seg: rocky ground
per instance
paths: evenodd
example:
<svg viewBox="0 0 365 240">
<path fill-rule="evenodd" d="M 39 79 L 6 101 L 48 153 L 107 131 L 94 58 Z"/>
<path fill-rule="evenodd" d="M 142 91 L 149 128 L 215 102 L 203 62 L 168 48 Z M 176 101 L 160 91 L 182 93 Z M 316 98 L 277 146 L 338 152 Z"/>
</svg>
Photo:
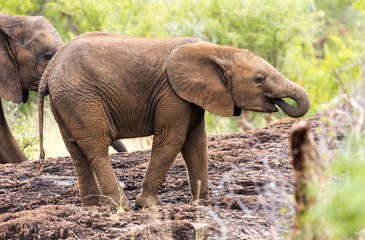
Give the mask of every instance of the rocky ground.
<svg viewBox="0 0 365 240">
<path fill-rule="evenodd" d="M 209 184 L 211 191 L 211 201 L 191 202 L 191 196 L 184 162 L 179 154 L 166 177 L 159 196 L 164 205 L 147 209 L 138 209 L 128 212 L 116 212 L 104 207 L 82 208 L 73 166 L 69 157 L 47 158 L 43 172 L 40 176 L 35 170 L 37 162 L 33 161 L 15 165 L 0 165 L 0 239 L 173 239 L 284 239 L 290 232 L 293 224 L 294 204 L 293 190 L 294 182 L 289 149 L 289 138 L 293 125 L 297 120 L 285 119 L 264 129 L 252 130 L 237 134 L 214 136 L 209 136 Z M 111 162 L 128 198 L 133 202 L 140 191 L 150 152 L 145 150 L 136 152 L 111 154 Z M 333 134 L 326 134 L 331 127 L 316 117 L 309 119 L 316 142 L 325 141 L 330 151 L 336 147 L 342 138 L 342 134 L 332 128 Z M 331 138 L 321 137 L 331 135 Z"/>
</svg>

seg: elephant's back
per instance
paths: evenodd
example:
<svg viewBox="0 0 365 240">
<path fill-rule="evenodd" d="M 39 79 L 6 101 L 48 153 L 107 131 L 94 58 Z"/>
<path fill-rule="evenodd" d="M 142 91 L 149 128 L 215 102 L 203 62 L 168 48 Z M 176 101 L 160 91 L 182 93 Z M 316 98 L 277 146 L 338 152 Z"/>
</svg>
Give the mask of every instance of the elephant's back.
<svg viewBox="0 0 365 240">
<path fill-rule="evenodd" d="M 79 36 L 64 45 L 54 57 L 51 62 L 49 77 L 48 83 L 50 87 L 54 84 L 78 84 L 76 81 L 83 77 L 94 80 L 97 79 L 107 82 L 115 82 L 127 75 L 133 75 L 133 72 L 138 73 L 143 73 L 151 78 L 150 71 L 164 71 L 166 66 L 166 62 L 169 55 L 172 50 L 182 43 L 197 41 L 196 39 L 188 38 L 162 39 L 150 39 L 124 36 L 116 34 L 101 32 L 91 32 Z"/>
<path fill-rule="evenodd" d="M 126 59 L 135 56 L 139 58 L 139 60 L 148 61 L 148 57 L 157 57 L 161 60 L 167 58 L 172 50 L 182 45 L 199 41 L 198 39 L 192 38 L 174 38 L 166 39 L 133 37 L 104 32 L 90 32 L 81 35 L 68 42 L 61 50 L 59 55 L 63 57 L 68 57 L 68 60 L 75 62 L 75 60 L 86 57 L 91 59 L 96 58 L 107 58 L 108 60 L 119 59 Z"/>
<path fill-rule="evenodd" d="M 166 86 L 170 88 L 166 74 L 166 63 L 171 51 L 178 46 L 197 41 L 196 39 L 188 38 L 164 39 L 152 39 L 129 37 L 109 33 L 99 32 L 91 32 L 79 36 L 64 45 L 54 57 L 47 68 L 49 70 L 47 74 L 48 92 L 54 99 L 62 95 L 66 95 L 70 92 L 84 93 L 88 95 L 93 92 L 97 95 L 102 93 L 108 96 L 117 96 L 121 99 L 125 98 L 130 99 L 134 98 L 138 101 L 144 101 L 146 97 L 153 95 L 152 89 L 157 89 L 157 86 Z"/>
</svg>

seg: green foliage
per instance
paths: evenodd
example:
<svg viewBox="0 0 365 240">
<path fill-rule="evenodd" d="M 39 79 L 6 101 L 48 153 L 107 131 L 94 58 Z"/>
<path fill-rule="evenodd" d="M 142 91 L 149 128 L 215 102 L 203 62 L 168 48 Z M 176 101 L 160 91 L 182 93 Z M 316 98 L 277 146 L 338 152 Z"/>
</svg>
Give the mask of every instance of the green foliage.
<svg viewBox="0 0 365 240">
<path fill-rule="evenodd" d="M 60 33 L 68 40 L 80 34 L 91 31 L 104 31 L 124 34 L 127 35 L 134 35 L 132 30 L 129 32 L 129 29 L 133 29 L 134 21 L 145 8 L 143 7 L 147 2 L 147 0 L 131 1 L 125 1 L 85 0 L 77 0 L 73 1 L 67 0 L 59 0 L 48 4 L 49 10 L 57 9 L 63 19 L 62 26 L 57 27 L 67 30 Z"/>
<path fill-rule="evenodd" d="M 20 112 L 20 105 L 10 102 L 4 100 L 4 110 L 5 118 L 7 119 L 9 127 L 14 136 L 18 143 L 21 149 L 25 154 L 28 159 L 38 159 L 39 153 L 39 140 L 38 131 L 36 125 L 36 123 L 32 122 L 28 122 L 25 115 Z"/>
<path fill-rule="evenodd" d="M 58 0 L 54 1 L 38 0 L 28 1 L 14 0 L 10 2 L 5 0 L 4 11 L 15 14 L 26 14 L 30 15 L 41 14 L 49 19 L 60 33 L 63 39 L 67 41 L 80 34 L 90 31 L 106 31 L 128 35 L 150 37 L 171 37 L 194 36 L 213 43 L 233 46 L 248 49 L 261 56 L 280 69 L 285 58 L 289 46 L 296 41 L 313 42 L 313 35 L 321 24 L 322 12 L 316 11 L 312 1 L 281 0 L 277 1 L 265 0 L 258 4 L 253 0 L 242 1 L 218 0 L 197 1 L 193 0 L 173 0 L 169 1 L 159 0 L 140 0 L 136 1 L 128 0 L 124 1 L 110 0 Z"/>
<path fill-rule="evenodd" d="M 15 0 L 11 1 L 5 0 L 0 0 L 1 12 L 4 13 L 19 15 L 35 15 L 31 13 L 36 13 L 36 9 L 40 9 L 40 2 L 44 2 L 44 1 L 24 0 Z"/>
<path fill-rule="evenodd" d="M 321 202 L 316 206 L 316 210 L 311 213 L 308 217 L 308 221 L 315 222 L 321 222 L 321 231 L 327 235 L 329 239 L 355 239 L 365 228 L 365 209 L 363 206 L 365 199 L 365 192 L 362 190 L 365 185 L 365 179 L 364 175 L 365 169 L 364 151 L 365 137 L 365 132 L 359 136 L 351 130 L 350 130 L 343 146 L 338 152 L 336 157 L 330 166 L 330 178 L 325 195 L 326 197 L 321 199 Z"/>
<path fill-rule="evenodd" d="M 357 0 L 357 1 L 352 3 L 353 7 L 361 10 L 365 10 L 365 1 L 363 0 Z"/>
<path fill-rule="evenodd" d="M 316 0 L 315 2 L 318 10 L 319 9 L 326 13 L 326 27 L 325 29 L 326 35 L 330 34 L 345 35 L 350 34 L 355 30 L 364 30 L 364 23 L 363 16 L 364 18 L 364 13 L 360 11 L 362 6 L 364 6 L 364 0 L 356 0 L 358 1 L 350 0 Z"/>
<path fill-rule="evenodd" d="M 329 103 L 331 104 L 340 93 L 340 88 L 339 81 L 349 82 L 349 79 L 358 79 L 361 66 L 357 64 L 362 55 L 359 50 L 361 45 L 361 41 L 350 37 L 346 38 L 342 38 L 336 35 L 329 35 L 326 39 L 322 46 L 316 49 L 315 46 L 307 45 L 293 45 L 293 49 L 290 49 L 284 69 L 288 69 L 286 75 L 291 79 L 304 87 L 309 93 L 311 101 L 311 106 L 308 116 L 313 115 L 318 112 L 329 107 Z"/>
<path fill-rule="evenodd" d="M 365 160 L 364 156 L 365 152 L 365 99 L 364 95 L 365 87 L 365 47 L 353 47 L 357 44 L 350 44 L 336 37 L 332 37 L 332 42 L 327 45 L 327 50 L 336 56 L 335 60 L 330 61 L 330 65 L 336 67 L 339 81 L 343 94 L 338 98 L 337 102 L 346 102 L 346 108 L 342 109 L 336 113 L 337 123 L 345 133 L 345 138 L 339 147 L 335 155 L 329 160 L 328 169 L 328 183 L 326 187 L 320 195 L 319 201 L 314 210 L 308 213 L 306 221 L 313 226 L 320 226 L 318 230 L 325 239 L 363 239 L 365 235 L 365 209 L 363 205 L 365 201 L 365 193 L 363 189 L 365 185 Z M 338 49 L 338 46 L 344 50 L 340 53 L 334 54 L 330 48 Z M 322 155 L 323 161 L 328 161 L 329 156 Z"/>
<path fill-rule="evenodd" d="M 239 121 L 233 121 L 229 118 L 223 117 L 218 117 L 214 114 L 207 112 L 205 115 L 205 122 L 207 127 L 208 125 L 207 132 L 209 134 L 226 134 L 232 132 L 236 132 L 240 131 L 240 128 Z"/>
<path fill-rule="evenodd" d="M 195 36 L 207 41 L 223 45 L 228 45 L 247 49 L 254 52 L 264 58 L 276 67 L 280 69 L 287 52 L 287 49 L 295 39 L 299 39 L 303 41 L 312 41 L 313 30 L 320 22 L 321 13 L 314 11 L 310 1 L 296 1 L 292 0 L 286 1 L 282 0 L 278 1 L 264 0 L 259 4 L 253 0 L 244 1 L 216 0 L 189 3 L 190 9 L 178 8 L 174 15 L 178 17 L 168 24 L 174 24 L 176 29 L 181 30 L 172 35 L 179 36 L 186 35 Z M 187 22 L 193 23 L 193 26 L 187 25 Z"/>
</svg>

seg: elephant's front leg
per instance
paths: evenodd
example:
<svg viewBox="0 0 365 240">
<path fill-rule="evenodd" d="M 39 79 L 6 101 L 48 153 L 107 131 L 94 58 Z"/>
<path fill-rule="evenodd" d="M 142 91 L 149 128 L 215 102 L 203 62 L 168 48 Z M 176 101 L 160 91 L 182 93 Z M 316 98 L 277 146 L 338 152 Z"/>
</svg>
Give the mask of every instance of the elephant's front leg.
<svg viewBox="0 0 365 240">
<path fill-rule="evenodd" d="M 150 207 L 156 205 L 161 205 L 160 201 L 157 195 L 166 174 L 169 168 L 173 162 L 181 148 L 186 134 L 174 134 L 166 132 L 155 133 L 151 154 L 151 157 L 144 179 L 142 191 L 137 197 L 135 202 L 136 206 L 141 207 Z"/>
<path fill-rule="evenodd" d="M 190 127 L 188 132 L 186 138 L 185 142 L 181 150 L 183 157 L 188 169 L 190 184 L 194 200 L 197 199 L 209 199 L 208 176 L 208 167 L 207 144 L 207 136 L 206 134 L 204 118 L 202 116 L 202 119 L 194 125 Z"/>
<path fill-rule="evenodd" d="M 165 105 L 161 105 L 156 109 L 155 128 L 151 157 L 144 179 L 142 191 L 137 197 L 135 204 L 140 207 L 149 207 L 155 205 L 161 205 L 157 195 L 166 174 L 171 165 L 180 151 L 185 139 L 189 123 L 189 119 L 191 112 L 190 105 L 185 102 L 180 102 L 176 105 L 171 104 L 171 100 Z"/>
</svg>

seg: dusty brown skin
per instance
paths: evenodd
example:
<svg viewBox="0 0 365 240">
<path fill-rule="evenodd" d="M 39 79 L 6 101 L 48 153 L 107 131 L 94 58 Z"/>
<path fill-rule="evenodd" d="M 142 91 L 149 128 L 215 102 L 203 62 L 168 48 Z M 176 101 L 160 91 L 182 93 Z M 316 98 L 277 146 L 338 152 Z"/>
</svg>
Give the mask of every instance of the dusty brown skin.
<svg viewBox="0 0 365 240">
<path fill-rule="evenodd" d="M 18 103 L 27 101 L 29 90 L 37 91 L 40 79 L 49 61 L 61 46 L 63 46 L 63 42 L 55 29 L 44 17 L 20 16 L 16 16 L 0 13 L 0 97 Z M 2 107 L 0 102 L 0 163 L 14 163 L 21 162 L 27 159 L 19 147 L 11 132 L 4 116 Z"/>
<path fill-rule="evenodd" d="M 132 38 L 112 34 L 93 32 L 76 38 L 65 45 L 51 61 L 40 83 L 39 94 L 40 133 L 42 139 L 43 103 L 44 94 L 49 93 L 52 110 L 61 131 L 65 144 L 71 155 L 78 180 L 83 205 L 116 204 L 126 209 L 131 207 L 120 186 L 109 161 L 108 146 L 116 139 L 154 135 L 152 150 L 148 168 L 144 179 L 142 192 L 136 197 L 136 206 L 146 207 L 160 204 L 157 194 L 166 173 L 180 150 L 188 169 L 191 190 L 194 198 L 209 198 L 208 182 L 207 141 L 204 118 L 204 109 L 225 116 L 240 115 L 240 109 L 268 112 L 278 111 L 273 101 L 285 97 L 293 97 L 297 102 L 298 106 L 287 111 L 287 115 L 303 116 L 309 108 L 309 99 L 305 90 L 286 79 L 269 64 L 249 51 L 210 44 L 191 38 L 169 39 L 154 39 Z"/>
</svg>

